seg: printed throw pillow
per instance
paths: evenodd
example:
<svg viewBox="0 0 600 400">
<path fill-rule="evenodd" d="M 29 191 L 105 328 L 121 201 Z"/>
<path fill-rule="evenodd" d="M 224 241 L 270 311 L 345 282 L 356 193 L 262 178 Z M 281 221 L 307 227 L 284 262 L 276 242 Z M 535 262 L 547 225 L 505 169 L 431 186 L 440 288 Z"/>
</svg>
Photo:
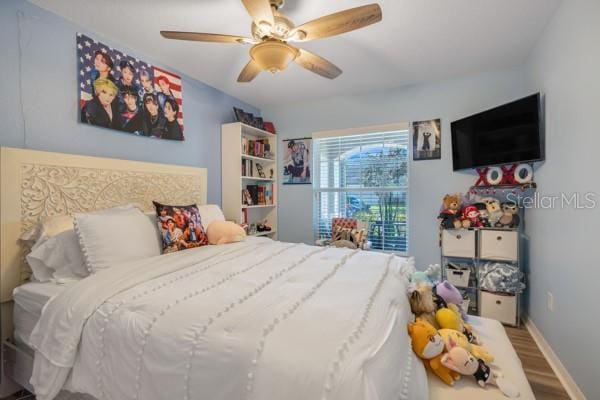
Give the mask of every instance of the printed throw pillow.
<svg viewBox="0 0 600 400">
<path fill-rule="evenodd" d="M 196 247 L 207 245 L 209 244 L 207 236 L 203 228 L 198 207 L 194 204 L 185 206 L 164 205 L 157 202 L 153 202 L 156 209 L 158 227 L 162 235 L 163 254 Z"/>
</svg>

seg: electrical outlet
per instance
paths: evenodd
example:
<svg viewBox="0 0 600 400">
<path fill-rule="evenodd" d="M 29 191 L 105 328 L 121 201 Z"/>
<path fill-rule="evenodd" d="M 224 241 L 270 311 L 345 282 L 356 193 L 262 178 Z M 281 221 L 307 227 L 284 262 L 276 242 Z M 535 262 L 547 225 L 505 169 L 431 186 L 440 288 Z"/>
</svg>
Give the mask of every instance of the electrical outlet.
<svg viewBox="0 0 600 400">
<path fill-rule="evenodd" d="M 554 311 L 554 297 L 552 292 L 547 292 L 547 309 L 552 312 Z"/>
</svg>

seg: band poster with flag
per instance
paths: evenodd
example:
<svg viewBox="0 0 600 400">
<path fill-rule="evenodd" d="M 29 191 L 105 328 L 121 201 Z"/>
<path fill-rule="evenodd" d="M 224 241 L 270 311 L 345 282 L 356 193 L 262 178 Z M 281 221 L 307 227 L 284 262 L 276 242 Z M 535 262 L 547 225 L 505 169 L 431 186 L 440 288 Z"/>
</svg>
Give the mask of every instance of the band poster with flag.
<svg viewBox="0 0 600 400">
<path fill-rule="evenodd" d="M 140 136 L 163 139 L 184 141 L 182 89 L 182 81 L 180 76 L 164 69 L 152 65 L 82 34 L 78 33 L 76 38 L 78 62 L 79 102 L 80 122 L 88 124 L 113 129 Z"/>
</svg>

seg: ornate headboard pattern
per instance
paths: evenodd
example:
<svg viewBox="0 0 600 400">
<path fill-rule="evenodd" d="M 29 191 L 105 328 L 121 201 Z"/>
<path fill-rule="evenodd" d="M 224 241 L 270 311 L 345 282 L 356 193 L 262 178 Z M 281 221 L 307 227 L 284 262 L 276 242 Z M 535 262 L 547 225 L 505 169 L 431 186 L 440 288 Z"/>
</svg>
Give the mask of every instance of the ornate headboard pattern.
<svg viewBox="0 0 600 400">
<path fill-rule="evenodd" d="M 24 261 L 23 250 L 17 238 L 44 217 L 58 215 L 70 215 L 80 212 L 87 212 L 128 203 L 136 203 L 149 212 L 153 209 L 152 200 L 168 204 L 206 204 L 207 169 L 131 161 L 16 149 L 2 147 L 0 151 L 0 247 L 1 277 L 0 300 L 4 303 L 11 299 L 13 289 L 28 278 L 28 269 Z"/>
</svg>

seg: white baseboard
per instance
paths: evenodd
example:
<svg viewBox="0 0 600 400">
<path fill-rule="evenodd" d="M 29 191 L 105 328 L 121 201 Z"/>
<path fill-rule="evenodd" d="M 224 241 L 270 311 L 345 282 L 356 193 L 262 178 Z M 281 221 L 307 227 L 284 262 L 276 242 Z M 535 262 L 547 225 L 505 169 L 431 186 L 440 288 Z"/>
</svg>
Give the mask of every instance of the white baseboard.
<svg viewBox="0 0 600 400">
<path fill-rule="evenodd" d="M 531 319 L 525 316 L 522 319 L 526 328 L 529 332 L 548 362 L 561 383 L 572 400 L 586 400 L 586 397 L 569 373 L 542 334 Z"/>
</svg>

